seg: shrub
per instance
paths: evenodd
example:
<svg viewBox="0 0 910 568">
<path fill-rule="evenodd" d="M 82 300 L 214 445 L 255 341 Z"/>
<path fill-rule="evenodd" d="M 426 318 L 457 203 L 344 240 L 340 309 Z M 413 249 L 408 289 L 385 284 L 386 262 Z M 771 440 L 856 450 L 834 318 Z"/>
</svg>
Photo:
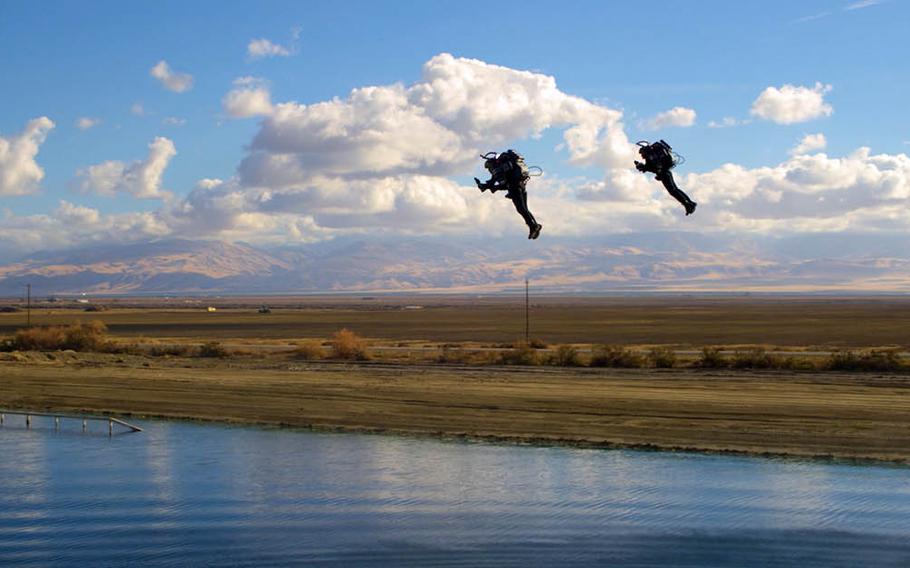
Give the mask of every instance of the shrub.
<svg viewBox="0 0 910 568">
<path fill-rule="evenodd" d="M 292 353 L 292 357 L 295 359 L 309 361 L 323 358 L 324 352 L 319 341 L 307 341 L 299 344 L 297 346 Z"/>
<path fill-rule="evenodd" d="M 696 363 L 696 366 L 704 368 L 726 368 L 730 362 L 720 354 L 719 348 L 715 347 L 704 347 L 702 350 L 702 354 Z"/>
<path fill-rule="evenodd" d="M 455 363 L 462 364 L 467 362 L 467 357 L 465 351 L 460 348 L 454 348 L 448 345 L 443 345 L 438 356 L 436 358 L 436 363 Z"/>
<path fill-rule="evenodd" d="M 500 363 L 508 365 L 535 365 L 538 361 L 537 352 L 529 345 L 523 342 L 516 342 L 512 349 L 505 351 L 500 354 Z"/>
<path fill-rule="evenodd" d="M 823 365 L 824 369 L 844 371 L 871 371 L 880 372 L 898 371 L 904 368 L 898 350 L 873 350 L 859 353 L 849 351 L 836 352 L 830 355 Z"/>
<path fill-rule="evenodd" d="M 581 364 L 577 347 L 569 345 L 560 345 L 550 359 L 552 365 L 567 367 L 580 366 Z"/>
<path fill-rule="evenodd" d="M 107 329 L 104 323 L 100 321 L 93 321 L 88 323 L 63 326 L 34 327 L 17 331 L 12 341 L 15 350 L 41 350 L 45 351 L 70 349 L 77 351 L 100 351 L 108 345 L 106 334 Z"/>
<path fill-rule="evenodd" d="M 157 357 L 171 356 L 180 357 L 186 357 L 190 356 L 194 353 L 194 349 L 190 346 L 186 345 L 155 345 L 149 348 L 148 353 L 150 356 Z"/>
<path fill-rule="evenodd" d="M 676 365 L 677 359 L 675 352 L 671 349 L 662 347 L 660 348 L 652 348 L 649 352 L 647 357 L 651 365 L 657 368 L 672 368 Z"/>
<path fill-rule="evenodd" d="M 780 361 L 775 357 L 767 353 L 764 349 L 758 348 L 745 351 L 736 351 L 733 356 L 732 367 L 738 369 L 760 369 L 781 368 Z"/>
<path fill-rule="evenodd" d="M 644 366 L 644 360 L 641 355 L 635 352 L 619 346 L 607 345 L 602 345 L 595 348 L 592 355 L 590 365 L 593 367 L 636 368 Z"/>
<path fill-rule="evenodd" d="M 367 350 L 365 341 L 355 333 L 346 329 L 342 329 L 334 334 L 330 342 L 332 354 L 333 358 L 345 360 L 369 360 L 369 355 Z"/>
<path fill-rule="evenodd" d="M 538 338 L 530 339 L 529 347 L 536 349 L 546 349 L 548 346 L 543 340 Z"/>
<path fill-rule="evenodd" d="M 226 358 L 229 354 L 227 350 L 222 346 L 220 342 L 214 341 L 206 343 L 199 347 L 198 354 L 199 357 L 214 358 Z"/>
</svg>

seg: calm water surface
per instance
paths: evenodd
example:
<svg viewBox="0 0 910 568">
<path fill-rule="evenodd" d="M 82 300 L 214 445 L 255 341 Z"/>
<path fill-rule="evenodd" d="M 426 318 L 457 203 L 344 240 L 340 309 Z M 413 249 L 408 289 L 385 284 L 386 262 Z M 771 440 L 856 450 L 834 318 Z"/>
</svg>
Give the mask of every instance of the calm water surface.
<svg viewBox="0 0 910 568">
<path fill-rule="evenodd" d="M 328 434 L 168 422 L 144 422 L 145 433 L 106 437 L 106 423 L 85 436 L 74 423 L 55 433 L 49 420 L 28 431 L 8 417 L 0 436 L 0 566 L 237 565 L 258 566 L 308 564 L 348 566 L 405 565 L 466 566 L 486 565 L 763 566 L 910 566 L 910 469 L 705 455 L 506 446 L 362 435 Z"/>
</svg>

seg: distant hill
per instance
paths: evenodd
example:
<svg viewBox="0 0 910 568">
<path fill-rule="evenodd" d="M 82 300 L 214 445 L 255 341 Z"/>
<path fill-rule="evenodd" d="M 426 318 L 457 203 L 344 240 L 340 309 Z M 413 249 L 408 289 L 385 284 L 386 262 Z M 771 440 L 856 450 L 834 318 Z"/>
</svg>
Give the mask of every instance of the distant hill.
<svg viewBox="0 0 910 568">
<path fill-rule="evenodd" d="M 818 256 L 829 251 L 792 249 L 779 241 L 731 242 L 722 239 L 667 233 L 632 238 L 618 237 L 596 240 L 550 239 L 534 243 L 505 239 L 490 241 L 449 241 L 443 238 L 349 239 L 302 246 L 265 249 L 241 243 L 180 240 L 99 246 L 85 249 L 39 253 L 0 267 L 0 296 L 21 296 L 27 282 L 38 295 L 70 294 L 297 293 L 359 291 L 392 292 L 422 291 L 453 292 L 495 292 L 522 289 L 525 277 L 531 278 L 537 291 L 595 293 L 622 291 L 826 291 L 859 292 L 910 291 L 910 258 L 863 255 L 861 250 L 849 251 L 838 257 Z"/>
</svg>

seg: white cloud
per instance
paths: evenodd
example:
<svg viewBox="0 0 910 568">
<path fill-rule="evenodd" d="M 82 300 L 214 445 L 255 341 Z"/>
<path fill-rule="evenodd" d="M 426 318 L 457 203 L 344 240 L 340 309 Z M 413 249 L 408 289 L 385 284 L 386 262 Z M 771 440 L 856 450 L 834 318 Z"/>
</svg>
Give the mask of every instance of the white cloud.
<svg viewBox="0 0 910 568">
<path fill-rule="evenodd" d="M 811 134 L 804 136 L 798 144 L 790 152 L 790 154 L 795 156 L 809 153 L 815 151 L 824 149 L 827 145 L 827 141 L 823 133 L 819 133 L 817 134 Z"/>
<path fill-rule="evenodd" d="M 187 122 L 186 118 L 174 117 L 167 117 L 162 120 L 163 124 L 171 126 L 184 126 Z"/>
<path fill-rule="evenodd" d="M 562 130 L 564 156 L 572 163 L 593 166 L 602 172 L 594 178 L 560 179 L 550 175 L 529 182 L 529 204 L 549 235 L 593 236 L 619 233 L 693 229 L 709 233 L 772 235 L 845 230 L 910 232 L 910 159 L 905 154 L 875 155 L 865 148 L 841 158 L 808 151 L 821 149 L 822 136 L 803 138 L 805 148 L 779 164 L 755 169 L 729 163 L 710 171 L 687 174 L 685 168 L 676 169 L 678 183 L 700 206 L 690 218 L 653 178 L 630 169 L 635 149 L 623 131 L 622 112 L 561 92 L 552 77 L 440 54 L 429 61 L 417 83 L 362 87 L 347 96 L 310 105 L 278 103 L 263 121 L 234 177 L 227 179 L 201 179 L 185 198 L 168 200 L 154 213 L 110 217 L 69 203 L 48 216 L 6 218 L 0 227 L 0 242 L 52 242 L 67 243 L 61 234 L 78 242 L 115 235 L 131 226 L 141 234 L 218 238 L 276 244 L 311 241 L 349 234 L 405 233 L 493 235 L 524 230 L 509 200 L 463 186 L 445 176 L 481 174 L 479 152 L 513 146 L 521 152 L 521 141 L 553 128 Z M 124 192 L 141 197 L 162 196 L 161 174 L 174 152 L 169 140 L 155 139 L 147 159 L 130 164 L 108 162 L 80 171 L 81 188 L 108 194 Z M 244 81 L 239 87 L 255 87 L 255 81 Z"/>
<path fill-rule="evenodd" d="M 136 102 L 131 105 L 130 112 L 137 116 L 145 116 L 145 110 L 143 104 L 139 102 Z"/>
<path fill-rule="evenodd" d="M 314 176 L 385 177 L 402 174 L 439 175 L 469 171 L 477 162 L 477 153 L 556 127 L 565 127 L 564 140 L 571 159 L 576 163 L 605 166 L 631 163 L 633 151 L 621 124 L 622 113 L 558 91 L 553 77 L 441 54 L 424 65 L 423 78 L 412 86 L 396 85 L 363 87 L 353 90 L 349 97 L 308 105 L 280 103 L 264 121 L 251 146 L 252 152 L 238 168 L 244 184 L 277 187 L 299 184 Z"/>
<path fill-rule="evenodd" d="M 0 224 L 0 250 L 27 252 L 39 250 L 56 250 L 95 243 L 120 243 L 141 241 L 168 236 L 172 231 L 162 220 L 158 212 L 133 212 L 105 215 L 95 209 L 60 200 L 58 207 L 48 214 L 21 216 L 7 215 Z"/>
<path fill-rule="evenodd" d="M 84 117 L 80 117 L 76 122 L 76 127 L 82 130 L 87 130 L 92 128 L 100 124 L 101 120 L 98 118 Z"/>
<path fill-rule="evenodd" d="M 150 69 L 150 75 L 158 80 L 167 89 L 174 92 L 181 93 L 191 89 L 193 84 L 193 78 L 190 74 L 184 73 L 178 73 L 172 70 L 166 61 L 162 60 Z"/>
<path fill-rule="evenodd" d="M 824 101 L 824 95 L 832 90 L 831 86 L 817 82 L 813 88 L 785 84 L 782 88 L 768 87 L 762 92 L 752 104 L 751 114 L 759 118 L 772 121 L 779 124 L 792 124 L 829 116 L 833 113 L 833 107 Z"/>
<path fill-rule="evenodd" d="M 44 171 L 35 160 L 41 146 L 44 142 L 49 131 L 56 126 L 49 118 L 42 116 L 28 122 L 22 132 L 17 135 L 9 137 L 0 137 L 0 196 L 26 195 L 38 191 L 40 182 L 44 177 Z"/>
<path fill-rule="evenodd" d="M 697 214 L 712 212 L 712 223 L 722 221 L 728 229 L 766 232 L 810 232 L 828 230 L 885 230 L 883 219 L 896 209 L 910 209 L 910 157 L 904 154 L 892 155 L 874 155 L 865 147 L 849 155 L 841 158 L 832 158 L 822 153 L 811 155 L 797 155 L 777 166 L 751 169 L 729 164 L 711 172 L 689 175 L 683 182 L 701 205 Z"/>
<path fill-rule="evenodd" d="M 284 57 L 291 55 L 291 50 L 283 46 L 276 44 L 265 38 L 251 40 L 247 47 L 248 56 L 254 59 L 279 56 Z"/>
<path fill-rule="evenodd" d="M 877 5 L 884 3 L 885 0 L 860 0 L 847 5 L 844 9 L 845 11 L 849 11 L 871 7 Z"/>
<path fill-rule="evenodd" d="M 271 114 L 273 110 L 268 83 L 265 80 L 253 77 L 242 77 L 234 80 L 234 87 L 222 100 L 222 105 L 228 116 L 236 118 L 244 118 L 258 116 L 265 116 Z"/>
<path fill-rule="evenodd" d="M 749 124 L 751 121 L 747 119 L 746 120 L 738 119 L 734 117 L 725 117 L 719 121 L 709 121 L 707 126 L 710 128 L 726 128 Z"/>
<path fill-rule="evenodd" d="M 139 199 L 164 199 L 170 195 L 161 189 L 161 178 L 169 162 L 176 152 L 173 142 L 165 137 L 157 137 L 149 145 L 149 156 L 144 160 L 138 160 L 128 164 L 117 161 L 109 161 L 77 171 L 76 187 L 83 192 L 93 191 L 102 195 L 113 196 L 119 193 L 127 193 Z"/>
<path fill-rule="evenodd" d="M 667 111 L 659 113 L 655 116 L 640 122 L 638 126 L 644 130 L 656 130 L 668 127 L 690 127 L 694 125 L 696 121 L 696 112 L 692 109 L 677 106 Z"/>
</svg>

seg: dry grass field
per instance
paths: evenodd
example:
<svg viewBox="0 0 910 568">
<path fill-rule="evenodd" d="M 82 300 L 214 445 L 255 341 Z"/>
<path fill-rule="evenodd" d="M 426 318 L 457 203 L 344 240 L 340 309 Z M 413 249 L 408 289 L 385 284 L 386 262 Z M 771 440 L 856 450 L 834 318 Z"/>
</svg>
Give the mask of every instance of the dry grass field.
<svg viewBox="0 0 910 568">
<path fill-rule="evenodd" d="M 748 298 L 644 297 L 576 298 L 549 297 L 531 299 L 531 337 L 550 343 L 571 343 L 633 345 L 664 345 L 699 348 L 705 345 L 761 345 L 833 349 L 889 346 L 910 350 L 910 298 Z M 138 307 L 135 301 L 100 300 L 111 308 L 98 313 L 45 305 L 32 310 L 32 322 L 38 325 L 55 325 L 102 320 L 115 338 L 195 338 L 201 340 L 249 339 L 254 340 L 324 338 L 344 327 L 370 339 L 492 343 L 511 342 L 525 335 L 524 297 L 471 298 L 467 297 L 423 297 L 329 298 L 201 299 L 189 306 L 166 307 L 176 301 L 148 300 Z M 0 335 L 10 334 L 25 324 L 25 312 L 0 314 Z M 272 313 L 256 313 L 259 303 L 270 303 Z M 219 308 L 214 313 L 204 310 L 209 305 Z"/>
<path fill-rule="evenodd" d="M 910 346 L 910 298 L 541 298 L 532 303 L 531 335 L 549 350 L 509 346 L 525 332 L 523 298 L 394 297 L 356 300 L 349 298 L 269 299 L 272 313 L 256 313 L 262 299 L 203 300 L 191 306 L 168 307 L 165 301 L 109 301 L 104 312 L 42 307 L 32 311 L 32 323 L 41 326 L 103 321 L 107 328 L 98 324 L 18 333 L 16 341 L 37 347 L 16 347 L 10 338 L 0 356 L 0 408 L 54 409 L 443 436 L 464 436 L 521 442 L 687 449 L 884 460 L 910 463 L 910 373 L 896 350 L 876 359 L 835 359 L 828 351 L 888 347 L 905 352 Z M 0 335 L 10 337 L 25 324 L 25 313 L 0 313 Z M 665 366 L 675 350 L 693 349 L 689 359 Z M 806 363 L 813 349 L 836 364 Z M 776 348 L 799 353 L 807 359 L 783 361 Z M 41 347 L 42 341 L 61 342 L 81 352 Z M 700 352 L 707 345 L 731 347 L 735 353 Z M 769 351 L 743 350 L 758 345 Z"/>
<path fill-rule="evenodd" d="M 796 456 L 883 460 L 910 463 L 910 395 L 905 377 L 881 375 L 670 370 L 562 369 L 547 367 L 487 367 L 394 365 L 362 363 L 261 363 L 203 359 L 160 359 L 107 355 L 78 356 L 58 353 L 51 359 L 37 356 L 30 362 L 0 363 L 0 406 L 229 421 L 310 428 L 476 438 L 529 443 L 553 443 L 592 446 L 727 451 Z"/>
</svg>

